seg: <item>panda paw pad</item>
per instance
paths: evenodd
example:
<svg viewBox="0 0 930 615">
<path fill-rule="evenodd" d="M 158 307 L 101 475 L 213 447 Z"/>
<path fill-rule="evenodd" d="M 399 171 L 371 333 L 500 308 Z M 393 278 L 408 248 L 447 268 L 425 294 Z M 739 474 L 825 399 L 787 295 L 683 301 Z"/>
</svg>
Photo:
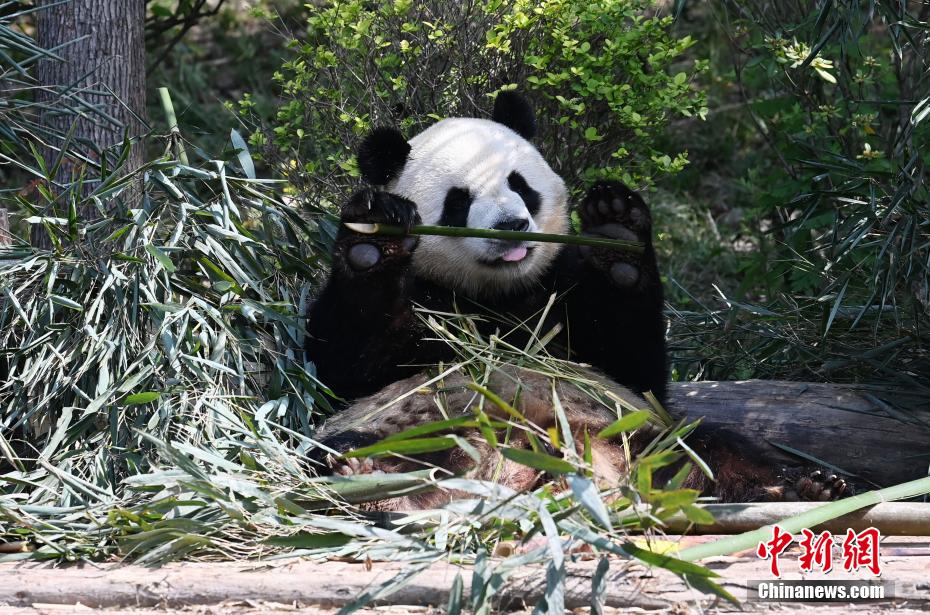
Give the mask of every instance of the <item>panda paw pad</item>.
<svg viewBox="0 0 930 615">
<path fill-rule="evenodd" d="M 407 199 L 386 192 L 367 189 L 358 192 L 342 207 L 340 222 L 396 225 L 407 229 L 421 221 L 415 204 Z M 343 227 L 339 241 L 342 245 L 344 257 L 350 268 L 356 272 L 368 272 L 378 265 L 382 265 L 409 257 L 417 244 L 417 238 L 413 236 L 401 236 L 371 235 L 355 232 Z"/>
<path fill-rule="evenodd" d="M 651 216 L 645 203 L 639 195 L 620 182 L 602 181 L 592 187 L 578 208 L 583 234 L 621 240 L 648 243 L 651 237 Z M 632 287 L 639 281 L 643 264 L 641 255 L 604 248 L 581 247 L 581 252 L 584 258 L 597 268 L 609 273 L 613 281 L 621 287 Z"/>
</svg>

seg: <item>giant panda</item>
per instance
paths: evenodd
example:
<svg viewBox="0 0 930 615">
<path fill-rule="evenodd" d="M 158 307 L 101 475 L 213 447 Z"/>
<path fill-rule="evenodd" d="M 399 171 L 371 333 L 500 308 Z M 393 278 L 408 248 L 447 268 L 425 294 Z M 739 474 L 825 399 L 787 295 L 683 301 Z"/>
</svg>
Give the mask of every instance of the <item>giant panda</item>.
<svg viewBox="0 0 930 615">
<path fill-rule="evenodd" d="M 583 234 L 643 242 L 642 254 L 548 243 L 431 236 L 380 236 L 360 234 L 341 224 L 335 240 L 330 277 L 308 312 L 306 352 L 315 365 L 319 380 L 353 405 L 329 421 L 317 436 L 326 447 L 343 453 L 419 423 L 441 418 L 430 395 L 415 395 L 379 414 L 371 412 L 406 386 L 412 390 L 424 384 L 423 367 L 455 359 L 451 346 L 431 338 L 415 307 L 447 313 L 459 310 L 484 316 L 476 321 L 486 335 L 501 329 L 500 313 L 522 323 L 539 317 L 554 294 L 559 301 L 548 310 L 544 330 L 561 323 L 561 333 L 551 346 L 563 357 L 591 367 L 589 377 L 602 380 L 645 407 L 639 396 L 648 392 L 663 402 L 667 386 L 663 291 L 652 241 L 651 211 L 639 195 L 617 181 L 599 181 L 591 187 L 576 208 Z M 341 209 L 341 222 L 385 223 L 407 227 L 420 224 L 551 233 L 568 233 L 571 213 L 566 185 L 532 144 L 537 122 L 530 104 L 515 91 L 498 93 L 490 118 L 450 118 L 439 121 L 408 140 L 394 128 L 375 129 L 360 145 L 357 163 L 367 186 L 352 195 Z M 703 448 L 709 456 L 733 467 L 723 485 L 709 486 L 696 474 L 692 483 L 725 499 L 765 499 L 798 491 L 780 487 L 778 471 L 756 463 L 748 445 L 739 447 L 718 438 Z M 580 432 L 610 423 L 610 410 L 565 391 L 566 412 Z M 518 374 L 524 403 L 538 408 L 550 385 L 527 371 Z M 832 476 L 827 484 L 804 485 L 802 492 L 816 499 L 838 495 L 846 486 Z M 597 450 L 601 476 L 612 475 L 606 468 L 620 467 L 623 455 L 606 444 Z M 432 464 L 467 472 L 468 460 L 458 452 L 429 460 Z M 516 487 L 529 488 L 524 472 L 512 466 L 502 477 Z M 516 328 L 507 342 L 522 348 L 528 342 L 529 330 Z M 456 411 L 468 412 L 471 394 L 455 399 Z M 375 466 L 353 463 L 336 471 L 371 471 Z M 434 499 L 393 503 L 401 507 L 435 505 Z M 381 460 L 380 470 L 411 469 Z M 496 463 L 489 461 L 471 469 L 473 475 Z M 499 385 L 515 381 L 512 374 Z"/>
</svg>

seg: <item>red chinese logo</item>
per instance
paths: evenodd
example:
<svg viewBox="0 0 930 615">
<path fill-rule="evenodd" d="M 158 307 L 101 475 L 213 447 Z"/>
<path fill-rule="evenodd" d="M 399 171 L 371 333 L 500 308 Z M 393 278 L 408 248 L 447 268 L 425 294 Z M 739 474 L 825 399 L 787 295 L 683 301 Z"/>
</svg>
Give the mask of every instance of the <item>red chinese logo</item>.
<svg viewBox="0 0 930 615">
<path fill-rule="evenodd" d="M 771 572 L 776 577 L 780 577 L 780 572 L 778 566 L 778 557 L 793 541 L 792 534 L 783 532 L 779 525 L 773 525 L 773 537 L 770 541 L 764 542 L 760 542 L 756 552 L 759 558 L 764 559 L 771 558 Z"/>
<path fill-rule="evenodd" d="M 877 576 L 881 574 L 881 566 L 879 558 L 879 550 L 880 534 L 877 528 L 869 528 L 857 534 L 852 529 L 848 529 L 843 545 L 843 564 L 844 570 L 851 571 L 865 568 Z"/>
<path fill-rule="evenodd" d="M 877 576 L 881 574 L 881 566 L 879 554 L 880 532 L 875 528 L 869 528 L 858 533 L 849 528 L 842 544 L 842 566 L 845 571 L 851 572 L 864 568 Z M 797 539 L 801 550 L 799 557 L 799 569 L 803 572 L 812 572 L 816 569 L 828 574 L 833 568 L 833 551 L 836 541 L 833 535 L 827 531 L 817 534 L 805 527 Z M 775 524 L 772 528 L 772 539 L 758 543 L 756 554 L 761 559 L 771 559 L 771 571 L 774 577 L 780 577 L 779 558 L 796 538 Z"/>
<path fill-rule="evenodd" d="M 814 570 L 814 564 L 825 573 L 829 572 L 833 567 L 832 554 L 834 543 L 833 535 L 826 530 L 817 536 L 810 530 L 805 527 L 802 531 L 803 538 L 799 543 L 803 553 L 799 556 L 800 571 L 810 572 Z"/>
</svg>

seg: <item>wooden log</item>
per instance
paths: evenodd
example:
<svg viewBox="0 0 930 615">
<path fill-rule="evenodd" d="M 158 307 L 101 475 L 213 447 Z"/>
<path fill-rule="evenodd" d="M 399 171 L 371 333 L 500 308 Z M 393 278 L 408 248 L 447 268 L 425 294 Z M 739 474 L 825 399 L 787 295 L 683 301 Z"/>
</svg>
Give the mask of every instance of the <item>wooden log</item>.
<svg viewBox="0 0 930 615">
<path fill-rule="evenodd" d="M 20 607 L 34 604 L 81 605 L 100 608 L 137 607 L 182 607 L 192 605 L 214 605 L 229 601 L 292 603 L 332 607 L 345 605 L 401 573 L 408 565 L 398 562 L 351 563 L 292 560 L 243 563 L 193 563 L 171 564 L 158 568 L 119 565 L 48 567 L 35 564 L 0 564 L 0 603 Z M 605 580 L 604 604 L 616 608 L 666 609 L 687 602 L 700 609 L 715 604 L 715 599 L 688 587 L 680 578 L 662 569 L 648 569 L 632 561 L 613 558 Z M 456 575 L 461 575 L 465 600 L 471 594 L 472 568 L 437 561 L 392 594 L 377 600 L 375 604 L 398 605 L 446 606 Z M 883 579 L 894 582 L 897 601 L 917 608 L 930 606 L 930 587 L 926 583 L 927 556 L 923 544 L 902 543 L 884 561 Z M 516 569 L 494 596 L 492 612 L 500 612 L 535 604 L 543 594 L 546 582 L 546 568 L 534 565 Z M 715 558 L 704 563 L 721 575 L 718 581 L 740 600 L 746 599 L 749 580 L 770 579 L 769 563 L 752 554 L 742 557 Z M 592 580 L 598 561 L 566 562 L 567 579 L 565 597 L 566 609 L 582 608 L 590 604 Z M 806 573 L 803 578 L 832 580 L 870 578 L 864 573 Z M 794 560 L 784 556 L 783 579 L 802 579 Z"/>
<path fill-rule="evenodd" d="M 765 454 L 771 454 L 775 463 L 792 466 L 813 464 L 774 446 L 780 444 L 801 451 L 863 480 L 883 487 L 927 476 L 930 460 L 930 411 L 916 411 L 910 414 L 894 412 L 890 407 L 861 390 L 848 386 L 815 383 L 751 380 L 753 381 L 675 383 L 670 387 L 668 409 L 675 417 L 702 418 L 705 426 L 717 430 L 734 432 L 763 447 Z"/>
</svg>

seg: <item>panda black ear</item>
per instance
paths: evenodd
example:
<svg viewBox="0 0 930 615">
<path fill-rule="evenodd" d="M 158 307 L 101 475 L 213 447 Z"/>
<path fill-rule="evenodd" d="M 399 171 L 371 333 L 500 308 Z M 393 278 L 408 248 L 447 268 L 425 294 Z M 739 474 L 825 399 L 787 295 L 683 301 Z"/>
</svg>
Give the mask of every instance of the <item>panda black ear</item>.
<svg viewBox="0 0 930 615">
<path fill-rule="evenodd" d="M 497 95 L 494 106 L 492 120 L 502 124 L 513 130 L 525 139 L 530 140 L 535 136 L 537 127 L 535 116 L 532 108 L 524 97 L 513 91 L 502 91 Z"/>
<path fill-rule="evenodd" d="M 383 185 L 388 183 L 399 174 L 405 165 L 411 149 L 410 145 L 398 130 L 384 127 L 375 129 L 364 139 L 359 148 L 357 157 L 360 170 L 364 179 L 374 185 Z"/>
</svg>

